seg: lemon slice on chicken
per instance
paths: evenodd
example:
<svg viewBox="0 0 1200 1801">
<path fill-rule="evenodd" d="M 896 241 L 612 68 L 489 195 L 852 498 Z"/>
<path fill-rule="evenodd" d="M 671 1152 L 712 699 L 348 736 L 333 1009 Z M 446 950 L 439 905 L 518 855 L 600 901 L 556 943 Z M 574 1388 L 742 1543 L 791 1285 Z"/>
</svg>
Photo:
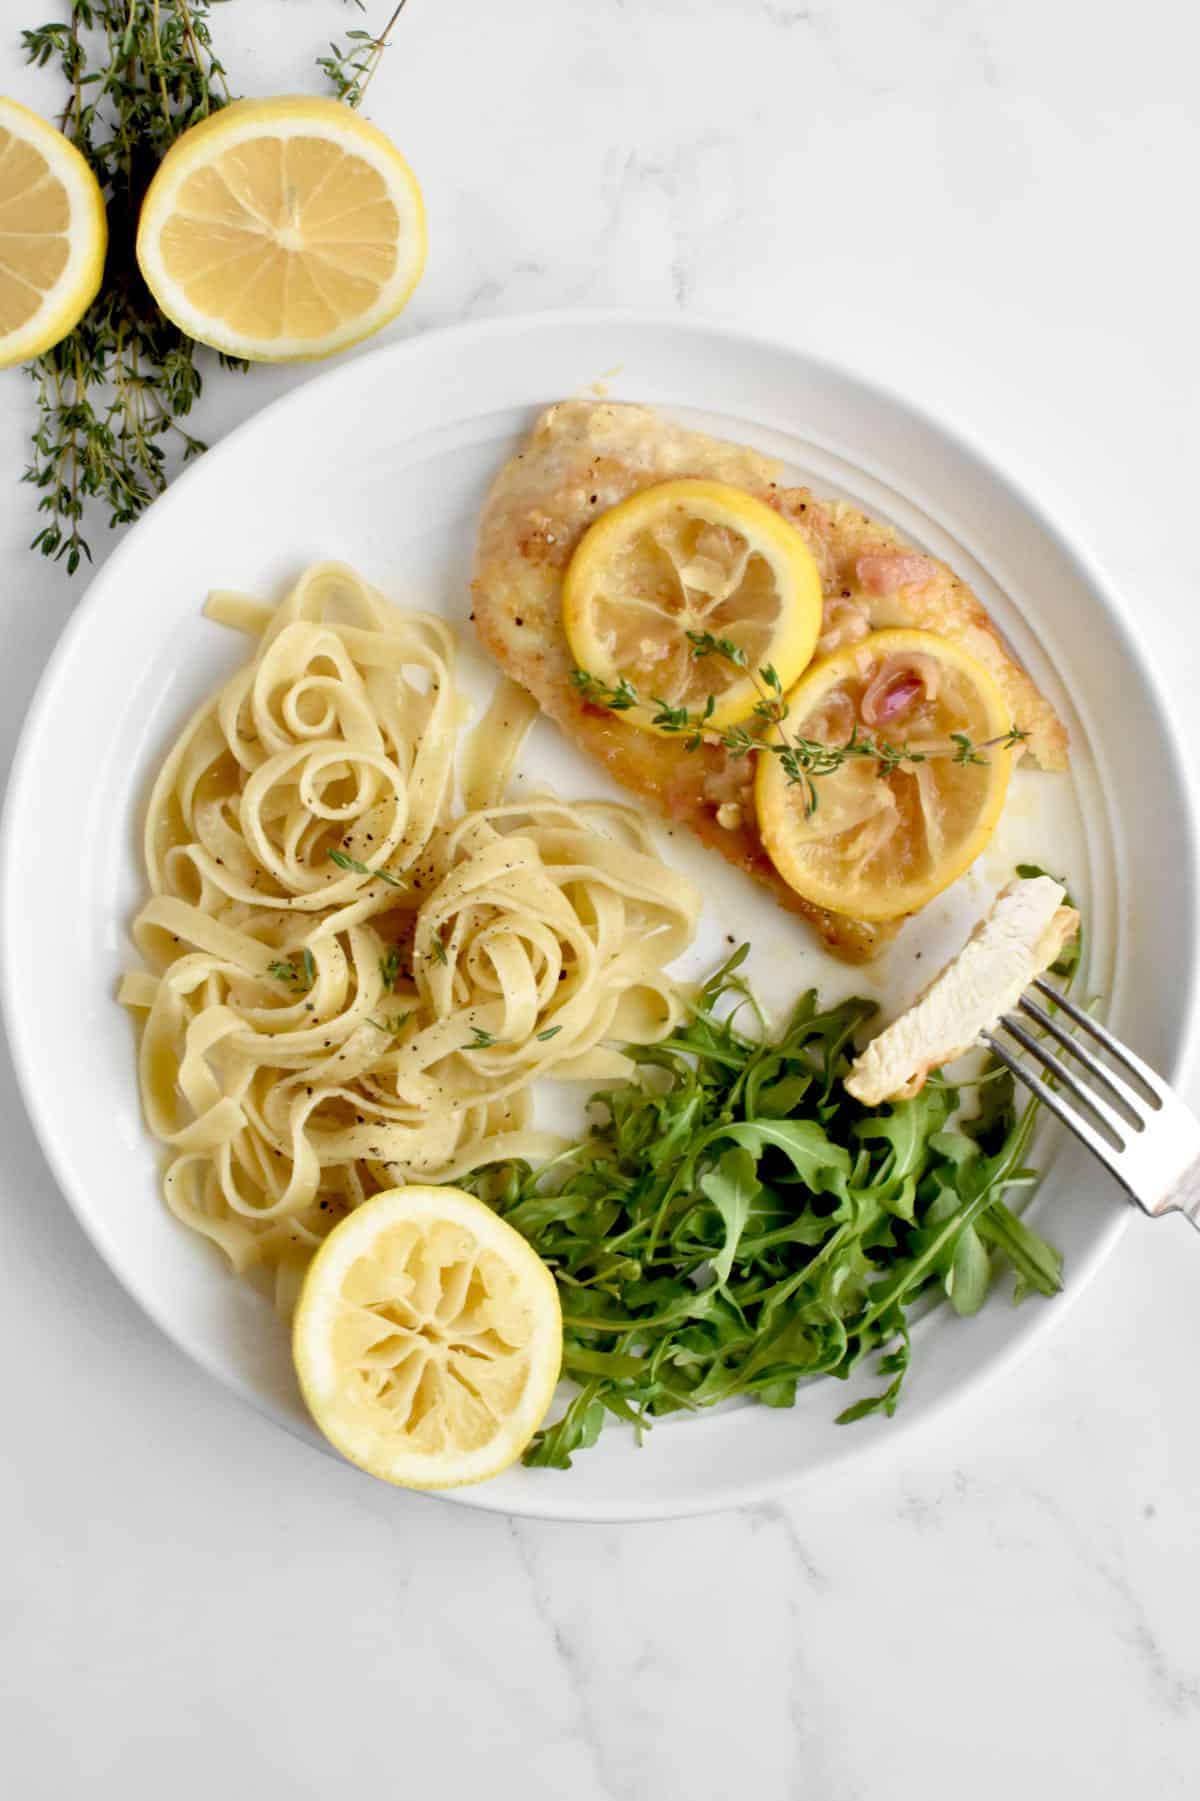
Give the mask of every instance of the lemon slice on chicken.
<svg viewBox="0 0 1200 1801">
<path fill-rule="evenodd" d="M 303 96 L 237 101 L 189 129 L 168 151 L 149 186 L 140 215 L 137 242 L 138 265 L 161 310 L 190 336 L 230 355 L 267 362 L 323 358 L 367 336 L 392 318 L 407 301 L 423 270 L 427 231 L 421 193 L 407 162 L 386 135 L 339 101 Z"/>
<path fill-rule="evenodd" d="M 783 758 L 760 753 L 754 787 L 761 836 L 774 865 L 792 888 L 811 902 L 874 923 L 913 914 L 956 880 L 983 850 L 999 822 L 1016 754 L 1008 705 L 991 672 L 955 643 L 921 630 L 893 629 L 873 633 L 814 665 L 789 695 L 781 735 L 794 743 L 802 739 L 833 748 L 870 739 L 885 756 L 854 755 L 809 783 L 790 781 Z"/>
<path fill-rule="evenodd" d="M 39 355 L 60 341 L 74 328 L 99 290 L 107 245 L 106 213 L 100 186 L 81 153 L 54 126 L 18 103 L 0 95 L 0 369 Z"/>
<path fill-rule="evenodd" d="M 379 1193 L 347 1216 L 325 1240 L 307 1272 L 295 1316 L 292 1348 L 302 1391 L 316 1423 L 339 1451 L 368 1472 L 394 1484 L 432 1489 L 477 1482 L 498 1474 L 522 1454 L 547 1410 L 558 1379 L 562 1345 L 561 1312 L 554 1278 L 525 1240 L 480 1200 L 452 1187 L 410 1186 Z"/>
<path fill-rule="evenodd" d="M 569 564 L 563 587 L 563 624 L 578 668 L 610 689 L 628 683 L 640 699 L 622 712 L 633 723 L 649 728 L 660 706 L 704 714 L 715 730 L 751 716 L 759 696 L 753 673 L 772 666 L 785 688 L 797 679 L 812 657 L 821 623 L 821 582 L 814 559 L 797 531 L 764 503 L 735 488 L 708 480 L 678 480 L 647 487 L 603 515 L 583 536 Z M 728 644 L 737 654 L 697 654 L 693 636 L 707 634 Z"/>
</svg>

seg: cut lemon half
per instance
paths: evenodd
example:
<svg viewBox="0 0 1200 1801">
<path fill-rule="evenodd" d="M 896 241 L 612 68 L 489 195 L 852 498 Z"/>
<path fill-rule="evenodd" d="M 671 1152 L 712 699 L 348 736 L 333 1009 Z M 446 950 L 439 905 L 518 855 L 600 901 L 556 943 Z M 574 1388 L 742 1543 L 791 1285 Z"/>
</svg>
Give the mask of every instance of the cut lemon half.
<svg viewBox="0 0 1200 1801">
<path fill-rule="evenodd" d="M 99 183 L 80 152 L 48 122 L 11 99 L 0 97 L 0 368 L 40 355 L 72 331 L 99 290 L 108 240 L 105 207 Z"/>
<path fill-rule="evenodd" d="M 737 489 L 714 481 L 687 479 L 649 486 L 606 513 L 588 529 L 573 555 L 563 584 L 563 622 L 570 650 L 579 668 L 609 688 L 628 682 L 641 699 L 621 716 L 647 728 L 662 707 L 704 714 L 713 728 L 720 729 L 750 716 L 761 693 L 752 675 L 772 667 L 786 689 L 811 660 L 820 628 L 822 600 L 819 571 L 802 537 L 766 504 Z M 694 637 L 705 633 L 736 647 L 735 658 L 713 652 L 698 657 Z"/>
<path fill-rule="evenodd" d="M 308 97 L 238 101 L 191 128 L 170 148 L 148 189 L 139 221 L 137 255 L 142 273 L 161 310 L 189 335 L 230 355 L 264 361 L 305 360 L 329 355 L 377 331 L 403 307 L 420 277 L 426 254 L 426 222 L 420 189 L 406 161 L 386 136 L 341 102 Z"/>
<path fill-rule="evenodd" d="M 292 1328 L 294 1357 L 302 1391 L 316 1423 L 339 1451 L 368 1472 L 392 1483 L 430 1490 L 477 1482 L 498 1474 L 521 1456 L 549 1406 L 558 1379 L 562 1348 L 561 1310 L 553 1276 L 524 1239 L 480 1200 L 452 1187 L 412 1186 L 381 1192 L 348 1215 L 323 1242 L 306 1275 Z"/>
<path fill-rule="evenodd" d="M 869 741 L 883 751 L 882 758 L 856 754 L 809 782 L 791 781 L 782 757 L 760 753 L 755 788 L 757 817 L 765 847 L 785 882 L 812 903 L 867 921 L 886 921 L 915 912 L 957 879 L 981 852 L 997 827 L 1016 754 L 1009 736 L 1013 722 L 1006 700 L 990 672 L 954 642 L 916 629 L 877 631 L 814 665 L 787 697 L 787 714 L 775 737 L 833 747 Z"/>
</svg>

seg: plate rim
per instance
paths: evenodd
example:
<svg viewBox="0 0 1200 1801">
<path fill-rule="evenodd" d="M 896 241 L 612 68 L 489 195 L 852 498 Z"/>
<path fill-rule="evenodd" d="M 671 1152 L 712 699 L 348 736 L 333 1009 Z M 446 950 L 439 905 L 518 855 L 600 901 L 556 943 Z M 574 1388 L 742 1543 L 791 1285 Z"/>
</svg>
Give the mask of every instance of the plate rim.
<svg viewBox="0 0 1200 1801">
<path fill-rule="evenodd" d="M 784 359 L 857 387 L 913 420 L 982 471 L 1044 534 L 1093 589 L 1154 707 L 1185 803 L 1178 852 L 1185 867 L 1185 884 L 1194 897 L 1200 888 L 1200 786 L 1184 753 L 1183 725 L 1127 619 L 1121 586 L 1095 554 L 1081 547 L 1041 500 L 976 440 L 898 387 L 822 350 L 729 322 L 660 309 L 568 308 L 538 310 L 438 326 L 344 357 L 260 407 L 221 438 L 203 458 L 181 471 L 153 505 L 159 517 L 178 508 L 200 469 L 264 428 L 275 429 L 291 408 L 312 404 L 312 392 L 333 387 L 365 363 L 406 364 L 454 341 L 476 344 L 561 331 L 664 331 Z M 60 1195 L 109 1271 L 169 1342 L 241 1402 L 312 1448 L 318 1448 L 272 1400 L 215 1363 L 205 1347 L 183 1341 L 161 1308 L 111 1255 L 102 1228 L 75 1195 L 33 1076 L 27 1030 L 16 1003 L 13 889 L 17 882 L 15 823 L 34 768 L 33 753 L 77 639 L 101 610 L 108 584 L 119 578 L 137 537 L 141 519 L 122 538 L 92 577 L 51 650 L 26 706 L 8 775 L 0 821 L 0 1013 L 25 1114 Z M 787 1476 L 715 1480 L 692 1504 L 646 1496 L 610 1506 L 570 1506 L 567 1494 L 539 1506 L 536 1495 L 517 1507 L 485 1485 L 441 1493 L 436 1498 L 516 1517 L 587 1523 L 627 1523 L 686 1517 L 767 1501 L 804 1483 L 815 1482 L 854 1459 L 865 1466 L 902 1441 L 874 1434 Z M 1026 1358 L 1063 1319 L 1111 1255 L 1130 1222 L 1132 1207 L 1114 1215 L 1069 1286 L 1018 1335 L 996 1351 L 957 1385 L 927 1404 L 905 1431 L 917 1435 Z M 1196 1069 L 1200 1053 L 1200 938 L 1193 924 L 1178 1043 L 1167 1079 L 1178 1086 Z"/>
</svg>

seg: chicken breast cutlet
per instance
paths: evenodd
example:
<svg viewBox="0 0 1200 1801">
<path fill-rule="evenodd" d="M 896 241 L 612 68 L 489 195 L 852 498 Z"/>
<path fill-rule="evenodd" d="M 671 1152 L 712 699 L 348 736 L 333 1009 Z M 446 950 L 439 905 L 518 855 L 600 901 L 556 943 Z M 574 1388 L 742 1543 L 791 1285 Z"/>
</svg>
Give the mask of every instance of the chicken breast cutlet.
<svg viewBox="0 0 1200 1801">
<path fill-rule="evenodd" d="M 877 1106 L 884 1100 L 909 1098 L 921 1089 L 929 1072 L 965 1054 L 1017 1004 L 1028 986 L 1053 965 L 1079 930 L 1080 914 L 1066 903 L 1065 889 L 1050 877 L 1015 879 L 1000 893 L 987 917 L 977 924 L 961 951 L 927 985 L 910 1008 L 874 1038 L 856 1058 L 844 1082 L 848 1092 L 867 1106 Z"/>
<path fill-rule="evenodd" d="M 739 488 L 772 506 L 804 536 L 821 572 L 824 609 L 818 657 L 883 626 L 909 626 L 954 639 L 992 671 L 1027 737 L 1026 749 L 1043 769 L 1063 770 L 1067 763 L 1067 737 L 1062 722 L 1002 641 L 976 596 L 946 565 L 912 549 L 887 528 L 844 503 L 816 499 L 807 489 L 781 486 L 777 464 L 755 451 L 674 426 L 650 409 L 632 405 L 567 400 L 543 412 L 521 450 L 498 472 L 482 512 L 473 585 L 473 614 L 479 639 L 498 663 L 576 743 L 600 759 L 616 779 L 771 891 L 781 906 L 809 920 L 830 951 L 849 961 L 869 960 L 895 934 L 896 924 L 870 925 L 815 906 L 793 891 L 776 872 L 759 836 L 752 802 L 753 758 L 733 758 L 717 745 L 689 751 L 683 741 L 644 731 L 583 697 L 570 681 L 574 666 L 561 619 L 561 584 L 573 552 L 586 529 L 608 509 L 649 485 L 684 477 L 712 479 Z"/>
</svg>

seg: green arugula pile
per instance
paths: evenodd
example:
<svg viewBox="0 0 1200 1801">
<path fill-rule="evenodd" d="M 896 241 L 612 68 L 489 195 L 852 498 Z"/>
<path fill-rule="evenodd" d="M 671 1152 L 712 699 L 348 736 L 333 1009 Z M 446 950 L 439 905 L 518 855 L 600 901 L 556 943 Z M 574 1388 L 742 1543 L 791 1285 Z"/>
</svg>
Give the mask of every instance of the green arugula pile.
<svg viewBox="0 0 1200 1801">
<path fill-rule="evenodd" d="M 1011 1076 L 997 1065 L 977 1083 L 974 1116 L 955 1118 L 963 1092 L 935 1075 L 914 1099 L 868 1110 L 848 1097 L 840 1081 L 853 1054 L 852 1034 L 875 1010 L 860 998 L 823 1011 L 809 991 L 778 1038 L 744 1034 L 736 1020 L 755 1005 L 738 971 L 748 948 L 743 946 L 703 988 L 689 1022 L 660 1045 L 636 1050 L 640 1080 L 593 1097 L 601 1118 L 584 1141 L 536 1172 L 523 1162 L 489 1166 L 469 1183 L 526 1238 L 556 1275 L 564 1316 L 564 1372 L 579 1388 L 562 1417 L 537 1434 L 526 1463 L 566 1469 L 574 1452 L 595 1443 L 608 1414 L 642 1428 L 657 1416 L 749 1395 L 774 1408 L 792 1406 L 800 1380 L 822 1374 L 846 1378 L 867 1355 L 878 1352 L 887 1387 L 841 1413 L 843 1422 L 894 1409 L 910 1358 L 910 1315 L 915 1302 L 944 1294 L 959 1315 L 978 1311 L 994 1278 L 997 1254 L 1016 1272 L 1016 1298 L 1061 1289 L 1061 1257 L 1006 1206 L 1001 1195 L 1036 1178 L 1023 1164 L 1037 1104 L 1016 1110 Z"/>
</svg>

